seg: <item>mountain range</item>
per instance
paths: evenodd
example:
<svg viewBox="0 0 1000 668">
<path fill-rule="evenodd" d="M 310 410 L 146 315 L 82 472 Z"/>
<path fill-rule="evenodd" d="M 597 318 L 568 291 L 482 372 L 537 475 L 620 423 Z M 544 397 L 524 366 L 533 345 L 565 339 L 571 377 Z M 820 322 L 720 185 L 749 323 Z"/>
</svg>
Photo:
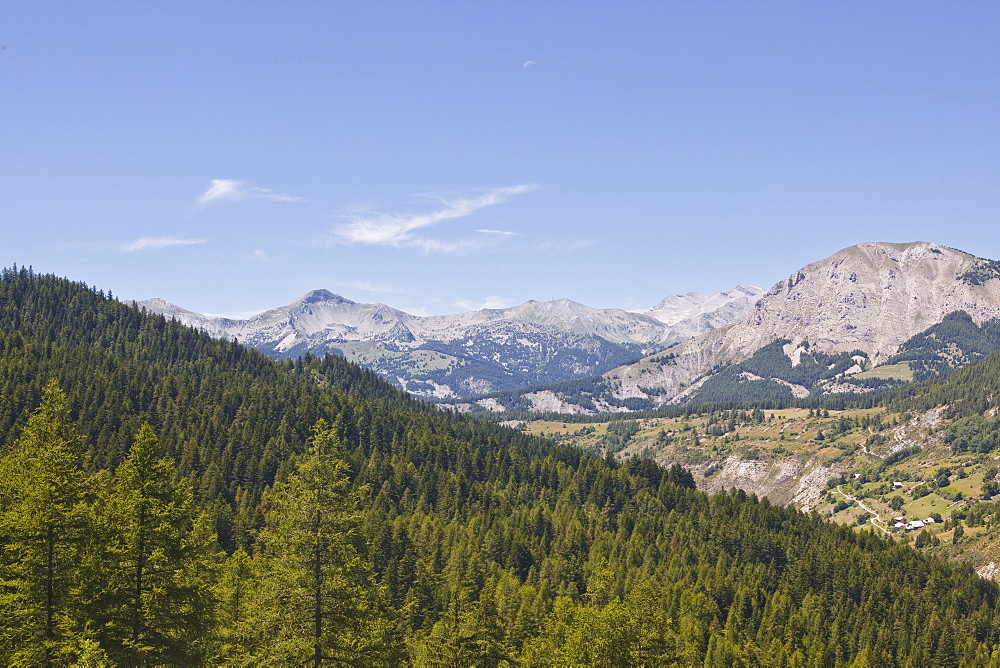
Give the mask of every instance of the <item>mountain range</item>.
<svg viewBox="0 0 1000 668">
<path fill-rule="evenodd" d="M 148 311 L 168 316 L 215 336 L 237 341 L 278 358 L 333 353 L 372 369 L 398 387 L 418 396 L 438 399 L 491 393 L 596 375 L 694 336 L 745 318 L 764 290 L 748 285 L 743 285 L 709 296 L 695 292 L 666 298 L 652 308 L 635 311 L 592 308 L 568 299 L 543 302 L 531 301 L 511 308 L 487 309 L 451 315 L 415 316 L 382 304 L 357 303 L 326 290 L 315 290 L 290 303 L 245 319 L 213 317 L 192 312 L 158 298 L 138 303 Z"/>
<path fill-rule="evenodd" d="M 866 392 L 880 386 L 912 380 L 915 373 L 929 367 L 953 367 L 1000 348 L 995 328 L 1000 314 L 1000 263 L 936 244 L 925 242 L 899 243 L 871 242 L 848 247 L 823 260 L 806 265 L 769 289 L 742 321 L 690 338 L 669 349 L 566 387 L 536 388 L 527 392 L 478 399 L 466 409 L 547 411 L 581 413 L 647 408 L 676 403 L 790 398 L 841 392 Z M 941 326 L 948 317 L 953 326 Z M 953 333 L 957 338 L 941 339 Z"/>
<path fill-rule="evenodd" d="M 791 399 L 820 394 L 866 393 L 960 366 L 1000 349 L 1000 263 L 937 244 L 870 242 L 852 246 L 797 270 L 767 291 L 744 284 L 711 296 L 695 293 L 667 297 L 653 307 L 634 311 L 591 308 L 567 299 L 439 316 L 415 316 L 382 304 L 357 303 L 325 290 L 312 291 L 291 303 L 243 320 L 198 315 L 157 298 L 139 303 L 142 308 L 174 318 L 218 337 L 233 339 L 276 357 L 335 353 L 369 368 L 407 392 L 469 410 L 592 413 L 650 409 L 669 404 Z"/>
</svg>

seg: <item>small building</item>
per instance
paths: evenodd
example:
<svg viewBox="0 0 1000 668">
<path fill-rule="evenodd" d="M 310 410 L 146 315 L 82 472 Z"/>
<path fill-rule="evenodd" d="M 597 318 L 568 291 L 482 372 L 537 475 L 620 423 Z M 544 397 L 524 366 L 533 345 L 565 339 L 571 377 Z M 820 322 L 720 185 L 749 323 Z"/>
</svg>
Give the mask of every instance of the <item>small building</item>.
<svg viewBox="0 0 1000 668">
<path fill-rule="evenodd" d="M 908 531 L 912 531 L 918 529 L 924 528 L 925 524 L 922 520 L 915 520 L 910 522 L 905 525 L 905 529 Z"/>
<path fill-rule="evenodd" d="M 903 483 L 899 481 L 894 481 L 893 484 L 893 488 L 896 489 L 900 489 L 903 487 Z"/>
<path fill-rule="evenodd" d="M 924 520 L 923 521 L 924 524 L 932 524 L 936 523 L 936 521 L 933 517 L 929 517 Z"/>
</svg>

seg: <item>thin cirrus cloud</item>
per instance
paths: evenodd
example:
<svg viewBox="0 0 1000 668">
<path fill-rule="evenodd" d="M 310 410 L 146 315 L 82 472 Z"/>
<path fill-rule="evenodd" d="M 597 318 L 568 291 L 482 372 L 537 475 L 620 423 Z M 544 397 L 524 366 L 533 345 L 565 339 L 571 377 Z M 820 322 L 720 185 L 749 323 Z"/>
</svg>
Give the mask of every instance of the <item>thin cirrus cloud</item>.
<svg viewBox="0 0 1000 668">
<path fill-rule="evenodd" d="M 203 238 L 185 239 L 170 237 L 143 237 L 120 245 L 119 250 L 130 253 L 162 249 L 175 246 L 194 245 L 204 244 L 208 240 Z"/>
<path fill-rule="evenodd" d="M 302 198 L 275 192 L 269 189 L 252 186 L 243 181 L 228 179 L 211 179 L 208 189 L 196 200 L 195 209 L 200 210 L 213 203 L 225 201 L 237 202 L 255 199 L 280 202 L 296 202 L 303 201 Z"/>
<path fill-rule="evenodd" d="M 489 229 L 476 229 L 478 233 L 490 235 L 513 236 L 517 235 L 517 233 L 512 231 L 497 230 Z"/>
<path fill-rule="evenodd" d="M 461 252 L 475 249 L 490 243 L 484 238 L 471 238 L 443 241 L 422 236 L 416 232 L 445 221 L 468 217 L 482 209 L 502 203 L 515 196 L 538 189 L 536 184 L 523 184 L 514 186 L 491 189 L 476 197 L 455 199 L 437 198 L 443 206 L 436 211 L 418 214 L 394 214 L 382 213 L 357 216 L 333 230 L 333 237 L 342 242 L 352 244 L 382 245 L 396 247 L 417 247 L 426 251 L 447 252 Z M 504 231 L 480 230 L 490 236 L 509 236 Z"/>
<path fill-rule="evenodd" d="M 249 262 L 265 263 L 271 260 L 265 251 L 260 249 L 256 249 L 247 251 L 247 250 L 242 251 L 240 255 L 243 259 Z"/>
</svg>

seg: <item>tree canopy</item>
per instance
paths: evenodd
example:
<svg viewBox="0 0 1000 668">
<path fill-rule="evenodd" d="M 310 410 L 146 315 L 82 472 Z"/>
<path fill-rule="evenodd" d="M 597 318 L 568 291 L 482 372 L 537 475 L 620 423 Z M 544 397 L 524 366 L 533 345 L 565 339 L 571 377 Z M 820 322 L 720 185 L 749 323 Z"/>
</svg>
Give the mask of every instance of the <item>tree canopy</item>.
<svg viewBox="0 0 1000 668">
<path fill-rule="evenodd" d="M 1000 636 L 997 588 L 967 569 L 864 531 L 858 532 L 737 492 L 709 496 L 696 490 L 690 473 L 645 459 L 600 457 L 486 422 L 429 408 L 335 357 L 274 361 L 229 342 L 217 341 L 62 279 L 9 270 L 0 277 L 0 418 L 5 424 L 0 466 L 0 662 L 9 664 L 252 665 L 269 662 L 338 665 L 883 665 L 998 665 Z"/>
</svg>

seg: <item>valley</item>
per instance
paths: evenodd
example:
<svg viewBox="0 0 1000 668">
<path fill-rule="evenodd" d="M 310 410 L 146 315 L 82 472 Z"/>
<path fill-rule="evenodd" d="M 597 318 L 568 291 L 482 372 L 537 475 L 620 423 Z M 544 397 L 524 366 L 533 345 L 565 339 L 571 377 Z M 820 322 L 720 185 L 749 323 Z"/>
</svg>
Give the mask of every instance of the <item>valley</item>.
<svg viewBox="0 0 1000 668">
<path fill-rule="evenodd" d="M 944 406 L 920 413 L 893 412 L 881 407 L 837 410 L 824 408 L 732 409 L 704 411 L 692 406 L 692 413 L 675 417 L 629 419 L 618 415 L 578 422 L 552 420 L 516 421 L 508 423 L 533 435 L 548 437 L 601 455 L 651 457 L 665 467 L 678 464 L 691 471 L 699 489 L 715 494 L 736 488 L 779 504 L 793 506 L 858 530 L 869 528 L 911 543 L 918 539 L 917 547 L 964 561 L 989 578 L 1000 572 L 1000 506 L 993 500 L 1000 492 L 997 476 L 1000 442 L 995 438 L 971 453 L 953 445 L 964 422 L 949 417 Z M 915 528 L 902 525 L 917 521 L 927 524 Z"/>
<path fill-rule="evenodd" d="M 412 2 L 0 2 L 0 89 L 3 95 L 0 182 L 0 668 L 1000 668 L 1000 85 L 1000 2 L 746 2 Z"/>
</svg>

